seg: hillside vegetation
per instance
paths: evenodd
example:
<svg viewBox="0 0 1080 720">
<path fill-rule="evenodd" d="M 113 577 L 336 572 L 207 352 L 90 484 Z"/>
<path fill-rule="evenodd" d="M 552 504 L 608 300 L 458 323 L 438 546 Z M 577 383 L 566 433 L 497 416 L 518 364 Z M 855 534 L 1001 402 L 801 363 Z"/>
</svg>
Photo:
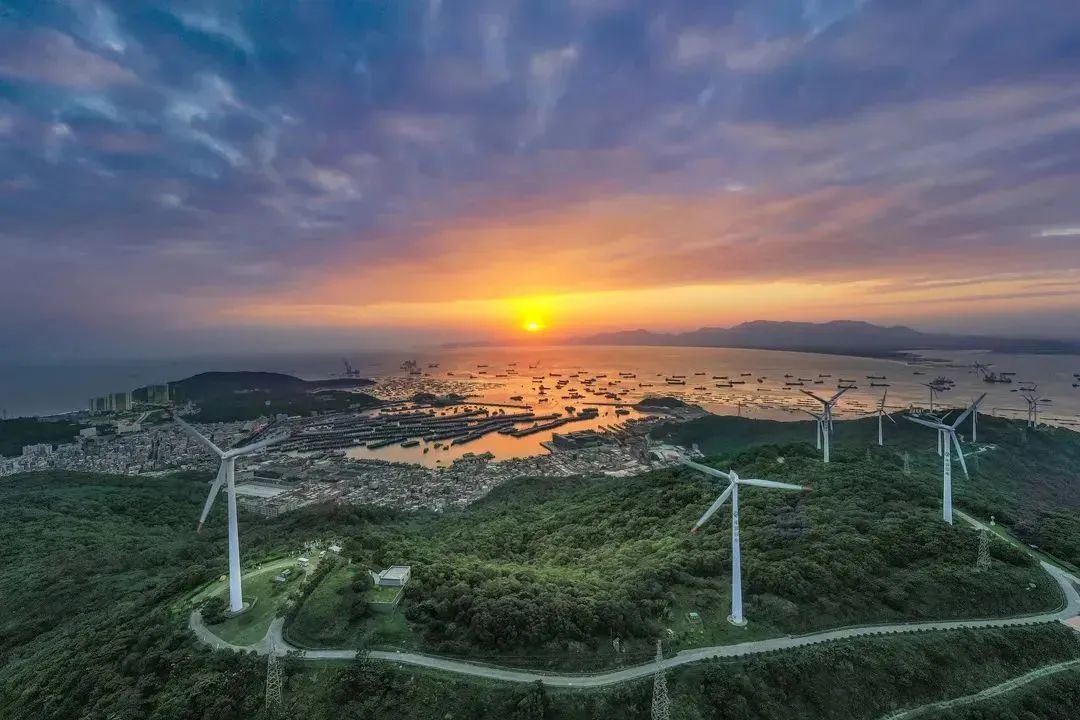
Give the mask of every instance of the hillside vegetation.
<svg viewBox="0 0 1080 720">
<path fill-rule="evenodd" d="M 1031 431 L 1023 422 L 979 415 L 978 448 L 965 443 L 971 480 L 965 478 L 958 463 L 953 466 L 954 504 L 987 520 L 991 515 L 1023 539 L 1080 568 L 1080 434 L 1063 428 L 1043 427 Z M 680 424 L 670 424 L 661 428 L 656 437 L 687 445 L 695 443 L 707 454 L 729 453 L 737 449 L 773 443 L 814 441 L 813 421 L 792 423 L 721 416 L 711 416 Z M 936 480 L 940 497 L 941 460 L 937 455 L 933 431 L 901 419 L 901 414 L 896 412 L 897 424 L 885 423 L 885 452 L 900 458 L 900 453 L 909 452 L 913 477 Z M 840 459 L 864 452 L 870 446 L 876 454 L 877 420 L 869 419 L 837 422 L 834 447 Z M 959 432 L 970 438 L 970 420 L 965 422 Z"/>
<path fill-rule="evenodd" d="M 510 483 L 470 510 L 438 516 L 353 507 L 317 508 L 268 520 L 242 517 L 243 558 L 248 567 L 315 537 L 345 537 L 354 564 L 408 560 L 415 570 L 405 605 L 413 640 L 431 647 L 542 656 L 563 646 L 585 657 L 595 643 L 610 648 L 611 627 L 640 642 L 627 657 L 648 650 L 670 607 L 698 607 L 710 628 L 726 629 L 727 521 L 722 518 L 695 538 L 685 530 L 717 491 L 705 480 L 681 473 L 655 473 L 633 479 Z M 225 570 L 224 514 L 215 514 L 202 537 L 191 528 L 206 493 L 205 476 L 134 478 L 71 473 L 45 473 L 12 477 L 0 486 L 0 608 L 0 717 L 22 720 L 204 719 L 263 718 L 264 660 L 200 647 L 188 631 L 186 597 Z M 894 466 L 854 459 L 823 472 L 797 448 L 765 448 L 729 459 L 747 472 L 810 479 L 816 490 L 809 495 L 748 491 L 743 495 L 748 631 L 828 625 L 869 614 L 905 617 L 973 615 L 1031 609 L 1053 603 L 1047 579 L 1002 543 L 994 543 L 994 570 L 982 579 L 967 572 L 975 549 L 969 532 L 937 523 L 933 497 L 920 501 L 922 484 L 903 485 Z M 669 674 L 679 718 L 875 717 L 876 710 L 964 693 L 1076 653 L 1074 634 L 1056 626 L 972 633 L 934 634 L 867 640 L 766 656 L 734 664 L 703 664 Z M 389 713 L 421 720 L 647 717 L 651 683 L 643 682 L 587 694 L 478 683 L 368 662 L 345 668 L 305 668 L 289 662 L 285 695 L 289 716 L 310 718 L 371 717 Z M 845 689 L 833 712 L 825 688 L 833 680 Z M 1029 576 L 1041 585 L 1035 594 L 1018 589 Z M 701 640 L 680 627 L 677 643 Z"/>
<path fill-rule="evenodd" d="M 322 412 L 375 407 L 381 402 L 369 394 L 357 392 L 358 388 L 372 385 L 373 381 L 362 378 L 342 378 L 313 381 L 308 381 L 285 374 L 265 372 L 207 372 L 171 383 L 176 403 L 192 402 L 199 407 L 198 420 L 202 422 L 217 422 L 253 419 L 262 416 L 283 413 L 294 415 L 306 415 L 317 411 Z"/>
<path fill-rule="evenodd" d="M 0 420 L 0 456 L 19 456 L 24 445 L 43 443 L 57 444 L 72 442 L 84 425 L 68 421 L 46 421 L 31 417 Z"/>
<path fill-rule="evenodd" d="M 629 662 L 649 656 L 653 639 L 673 630 L 677 648 L 855 624 L 1032 613 L 1058 607 L 1059 590 L 1029 557 L 1001 542 L 991 544 L 995 572 L 976 573 L 977 535 L 971 528 L 940 523 L 939 483 L 929 477 L 904 476 L 899 461 L 888 453 L 853 454 L 824 468 L 811 448 L 799 446 L 756 448 L 716 461 L 743 474 L 814 486 L 808 494 L 746 488 L 741 494 L 744 600 L 749 629 L 735 629 L 726 622 L 730 599 L 730 515 L 722 511 L 696 536 L 687 530 L 723 488 L 714 481 L 687 470 L 658 471 L 632 478 L 522 480 L 507 484 L 464 511 L 353 521 L 346 507 L 305 523 L 342 528 L 348 557 L 375 567 L 403 563 L 413 565 L 413 578 L 401 606 L 412 633 L 405 644 L 428 651 L 498 658 L 499 662 L 591 667 Z M 332 627 L 340 618 L 305 617 L 307 626 Z M 686 613 L 699 612 L 703 626 L 689 626 Z M 612 651 L 612 638 L 620 638 L 625 653 Z"/>
</svg>

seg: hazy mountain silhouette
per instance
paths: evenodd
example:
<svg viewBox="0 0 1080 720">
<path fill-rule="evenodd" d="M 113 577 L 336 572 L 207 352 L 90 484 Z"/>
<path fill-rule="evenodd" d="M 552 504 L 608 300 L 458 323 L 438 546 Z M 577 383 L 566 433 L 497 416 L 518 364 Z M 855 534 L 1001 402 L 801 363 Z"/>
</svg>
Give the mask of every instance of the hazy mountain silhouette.
<svg viewBox="0 0 1080 720">
<path fill-rule="evenodd" d="M 1080 342 L 1042 339 L 1010 338 L 976 335 L 961 335 L 921 332 L 905 326 L 881 326 L 865 322 L 841 320 L 821 323 L 758 321 L 747 322 L 729 328 L 707 327 L 680 333 L 659 333 L 641 329 L 596 334 L 570 340 L 575 344 L 604 345 L 644 345 L 742 348 L 880 356 L 893 355 L 909 350 L 986 350 L 995 352 L 1053 354 L 1080 353 Z"/>
</svg>

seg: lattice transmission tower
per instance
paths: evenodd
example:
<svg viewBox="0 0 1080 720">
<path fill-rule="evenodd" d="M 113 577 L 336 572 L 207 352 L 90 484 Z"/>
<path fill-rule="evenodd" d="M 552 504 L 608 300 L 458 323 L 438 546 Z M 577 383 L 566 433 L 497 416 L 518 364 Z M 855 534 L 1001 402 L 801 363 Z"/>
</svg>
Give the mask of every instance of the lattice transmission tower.
<svg viewBox="0 0 1080 720">
<path fill-rule="evenodd" d="M 670 701 L 664 672 L 662 664 L 663 659 L 662 642 L 657 639 L 656 648 L 656 672 L 654 680 L 654 687 L 652 707 L 652 720 L 670 720 Z"/>
<path fill-rule="evenodd" d="M 989 534 L 985 529 L 981 529 L 980 534 L 976 567 L 976 571 L 984 571 L 990 568 Z"/>
<path fill-rule="evenodd" d="M 283 680 L 282 667 L 275 648 L 272 643 L 268 654 L 266 684 L 265 706 L 271 715 L 276 717 L 280 711 L 282 703 L 282 692 Z"/>
</svg>

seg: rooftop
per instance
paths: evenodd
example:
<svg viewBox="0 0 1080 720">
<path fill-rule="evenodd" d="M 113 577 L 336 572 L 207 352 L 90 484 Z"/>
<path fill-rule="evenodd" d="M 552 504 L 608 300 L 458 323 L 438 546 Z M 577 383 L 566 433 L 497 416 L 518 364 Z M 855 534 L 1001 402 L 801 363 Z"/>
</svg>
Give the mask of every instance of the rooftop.
<svg viewBox="0 0 1080 720">
<path fill-rule="evenodd" d="M 391 566 L 391 567 L 383 571 L 379 574 L 380 578 L 387 579 L 395 579 L 400 580 L 405 578 L 410 573 L 411 567 L 409 566 Z"/>
</svg>

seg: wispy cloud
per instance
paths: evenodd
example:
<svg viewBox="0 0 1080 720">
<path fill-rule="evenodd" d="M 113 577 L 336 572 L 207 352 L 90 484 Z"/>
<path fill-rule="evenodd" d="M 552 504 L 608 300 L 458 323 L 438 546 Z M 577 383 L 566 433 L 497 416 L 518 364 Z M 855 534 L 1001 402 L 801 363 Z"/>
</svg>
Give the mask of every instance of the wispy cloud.
<svg viewBox="0 0 1080 720">
<path fill-rule="evenodd" d="M 319 308 L 362 325 L 355 307 L 416 308 L 418 327 L 434 305 L 462 313 L 526 294 L 564 297 L 614 310 L 637 300 L 670 317 L 713 322 L 699 288 L 783 287 L 807 315 L 830 313 L 855 296 L 883 315 L 947 299 L 959 314 L 976 306 L 1064 312 L 1076 304 L 1066 284 L 1080 264 L 1074 189 L 1080 185 L 1080 92 L 1072 81 L 1080 22 L 1074 0 L 1007 3 L 990 0 L 671 3 L 643 0 L 461 1 L 393 4 L 392 10 L 328 3 L 297 3 L 270 13 L 260 6 L 74 0 L 53 12 L 34 2 L 0 30 L 0 218 L 19 244 L 0 266 L 0 304 L 20 310 L 0 320 L 0 333 L 69 315 L 72 335 L 91 323 L 75 300 L 123 275 L 124 292 L 102 300 L 86 335 L 184 326 L 181 298 L 197 287 L 200 317 L 221 317 L 220 308 L 279 308 L 290 323 L 304 323 L 302 308 Z M 79 253 L 80 269 L 40 262 L 54 250 L 60 258 Z M 814 288 L 826 288 L 835 305 L 807 301 Z M 859 283 L 873 283 L 878 295 L 860 295 Z"/>
</svg>

